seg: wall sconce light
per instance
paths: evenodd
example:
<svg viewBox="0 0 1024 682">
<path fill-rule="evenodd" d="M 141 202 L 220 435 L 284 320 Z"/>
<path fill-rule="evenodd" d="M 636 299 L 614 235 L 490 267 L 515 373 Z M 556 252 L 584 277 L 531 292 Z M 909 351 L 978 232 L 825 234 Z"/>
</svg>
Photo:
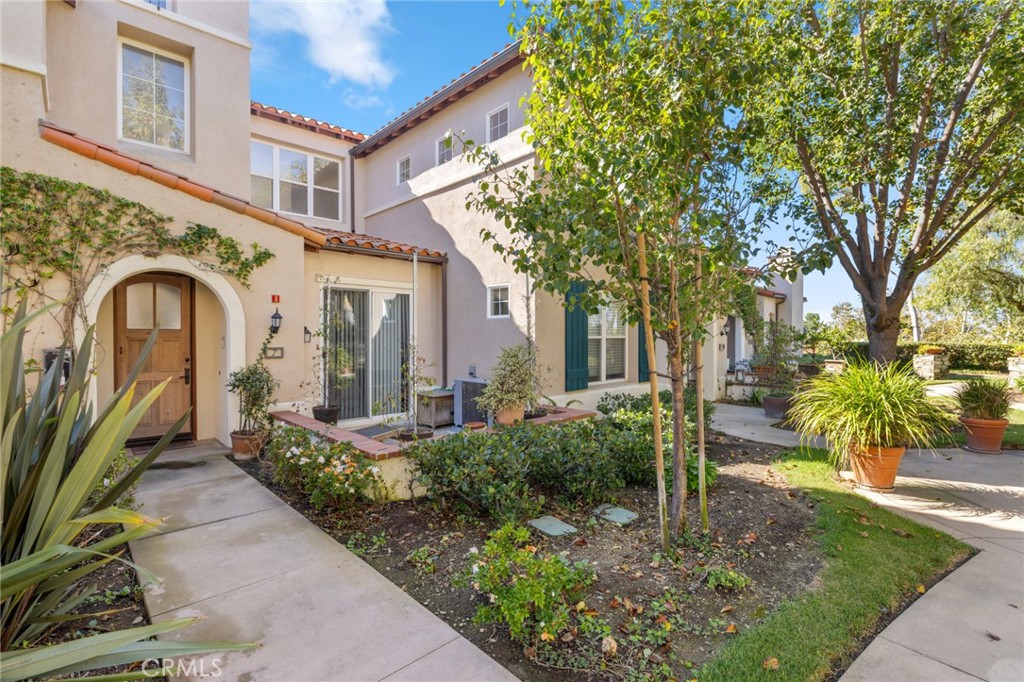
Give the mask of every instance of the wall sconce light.
<svg viewBox="0 0 1024 682">
<path fill-rule="evenodd" d="M 730 324 L 727 321 L 723 326 L 721 331 L 720 334 L 722 336 L 728 336 L 731 330 Z"/>
<path fill-rule="evenodd" d="M 304 327 L 304 343 L 310 343 L 312 339 L 312 333 L 308 327 Z"/>
<path fill-rule="evenodd" d="M 270 333 L 275 335 L 279 331 L 283 317 L 280 313 L 278 308 L 276 309 L 274 314 L 271 316 Z"/>
</svg>

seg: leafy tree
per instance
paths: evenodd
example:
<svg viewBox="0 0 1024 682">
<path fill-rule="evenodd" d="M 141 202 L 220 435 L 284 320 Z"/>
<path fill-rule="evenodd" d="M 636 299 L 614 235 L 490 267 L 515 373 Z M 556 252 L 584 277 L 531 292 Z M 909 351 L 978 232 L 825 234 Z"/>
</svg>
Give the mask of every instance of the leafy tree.
<svg viewBox="0 0 1024 682">
<path fill-rule="evenodd" d="M 748 205 L 739 190 L 748 126 L 739 106 L 757 75 L 746 34 L 756 18 L 711 0 L 624 3 L 558 0 L 530 5 L 518 35 L 534 85 L 526 103 L 529 142 L 536 148 L 536 162 L 507 168 L 494 152 L 470 145 L 469 157 L 485 166 L 467 206 L 494 215 L 497 225 L 482 235 L 520 271 L 529 273 L 543 290 L 561 297 L 580 281 L 588 285 L 566 303 L 591 311 L 608 299 L 627 301 L 632 322 L 646 321 L 649 364 L 654 367 L 652 333 L 667 344 L 673 407 L 673 469 L 675 481 L 685 481 L 684 391 L 686 354 L 705 337 L 707 325 L 756 277 L 742 270 L 757 240 L 756 221 L 747 220 Z M 685 485 L 675 485 L 671 505 L 672 529 L 685 529 Z M 660 458 L 660 412 L 657 402 L 657 374 L 651 375 L 656 454 Z M 663 544 L 667 545 L 667 520 L 662 510 Z M 699 458 L 704 444 L 698 433 Z"/>
<path fill-rule="evenodd" d="M 777 66 L 748 107 L 762 116 L 766 132 L 756 156 L 778 194 L 760 197 L 771 206 L 785 206 L 804 228 L 796 236 L 805 241 L 805 267 L 819 267 L 837 257 L 862 299 L 871 359 L 894 360 L 902 308 L 918 277 L 938 263 L 993 210 L 1022 205 L 1024 177 L 1024 81 L 1019 74 L 1024 50 L 1024 6 L 1013 0 L 966 0 L 956 3 L 927 0 L 823 0 L 819 2 L 770 0 L 767 7 L 769 26 L 762 42 L 775 56 Z"/>
<path fill-rule="evenodd" d="M 866 338 L 867 334 L 864 322 L 863 315 L 858 312 L 852 303 L 848 302 L 844 302 L 833 306 L 830 321 L 830 325 L 840 331 L 844 337 L 850 340 L 862 340 Z"/>
<path fill-rule="evenodd" d="M 804 317 L 803 329 L 801 333 L 801 341 L 805 348 L 809 349 L 812 356 L 816 356 L 818 346 L 821 345 L 825 338 L 825 324 L 818 313 L 806 313 Z"/>
<path fill-rule="evenodd" d="M 963 333 L 1000 340 L 1008 340 L 1012 335 L 1024 333 L 1024 217 L 1003 211 L 994 213 L 969 234 L 950 252 L 950 256 L 931 269 L 915 292 L 915 300 L 920 309 L 936 317 L 932 324 L 948 326 L 950 322 Z"/>
</svg>

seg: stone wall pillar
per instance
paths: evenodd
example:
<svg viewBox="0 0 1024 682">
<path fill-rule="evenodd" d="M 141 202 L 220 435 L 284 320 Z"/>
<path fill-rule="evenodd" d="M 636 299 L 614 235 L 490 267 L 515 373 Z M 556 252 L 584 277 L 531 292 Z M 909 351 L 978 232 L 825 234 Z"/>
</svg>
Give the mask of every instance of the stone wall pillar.
<svg viewBox="0 0 1024 682">
<path fill-rule="evenodd" d="M 913 359 L 913 367 L 916 374 L 926 380 L 932 380 L 944 378 L 949 373 L 949 358 L 944 354 L 916 354 Z"/>
</svg>

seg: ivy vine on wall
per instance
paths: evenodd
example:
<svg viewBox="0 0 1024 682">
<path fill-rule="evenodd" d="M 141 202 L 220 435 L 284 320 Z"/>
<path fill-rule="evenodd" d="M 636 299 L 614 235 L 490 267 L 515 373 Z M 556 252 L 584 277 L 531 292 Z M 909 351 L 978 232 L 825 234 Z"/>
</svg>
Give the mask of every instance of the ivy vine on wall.
<svg viewBox="0 0 1024 682">
<path fill-rule="evenodd" d="M 0 224 L 2 228 L 3 270 L 2 299 L 5 324 L 17 300 L 34 295 L 46 302 L 59 300 L 62 304 L 60 322 L 66 334 L 71 332 L 75 315 L 84 314 L 83 298 L 90 283 L 103 269 L 120 258 L 132 254 L 154 256 L 164 253 L 175 253 L 188 258 L 199 266 L 228 274 L 248 288 L 251 273 L 274 257 L 272 252 L 256 243 L 246 248 L 236 239 L 222 235 L 214 228 L 190 222 L 180 235 L 171 232 L 172 218 L 147 207 L 104 190 L 50 176 L 18 171 L 5 166 L 0 169 Z"/>
</svg>

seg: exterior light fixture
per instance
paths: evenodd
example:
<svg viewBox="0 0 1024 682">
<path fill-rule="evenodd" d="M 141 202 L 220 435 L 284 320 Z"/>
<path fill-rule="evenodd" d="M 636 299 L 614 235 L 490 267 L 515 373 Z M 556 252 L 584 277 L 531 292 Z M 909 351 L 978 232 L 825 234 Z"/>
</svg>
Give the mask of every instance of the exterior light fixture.
<svg viewBox="0 0 1024 682">
<path fill-rule="evenodd" d="M 720 333 L 721 336 L 728 336 L 731 330 L 731 328 L 729 322 L 725 322 L 727 323 L 724 323 L 722 329 Z"/>
<path fill-rule="evenodd" d="M 304 326 L 304 343 L 310 343 L 312 339 L 312 333 L 309 328 Z"/>
<path fill-rule="evenodd" d="M 278 308 L 276 309 L 274 314 L 271 316 L 270 333 L 275 335 L 279 331 L 283 317 L 280 313 Z"/>
</svg>

